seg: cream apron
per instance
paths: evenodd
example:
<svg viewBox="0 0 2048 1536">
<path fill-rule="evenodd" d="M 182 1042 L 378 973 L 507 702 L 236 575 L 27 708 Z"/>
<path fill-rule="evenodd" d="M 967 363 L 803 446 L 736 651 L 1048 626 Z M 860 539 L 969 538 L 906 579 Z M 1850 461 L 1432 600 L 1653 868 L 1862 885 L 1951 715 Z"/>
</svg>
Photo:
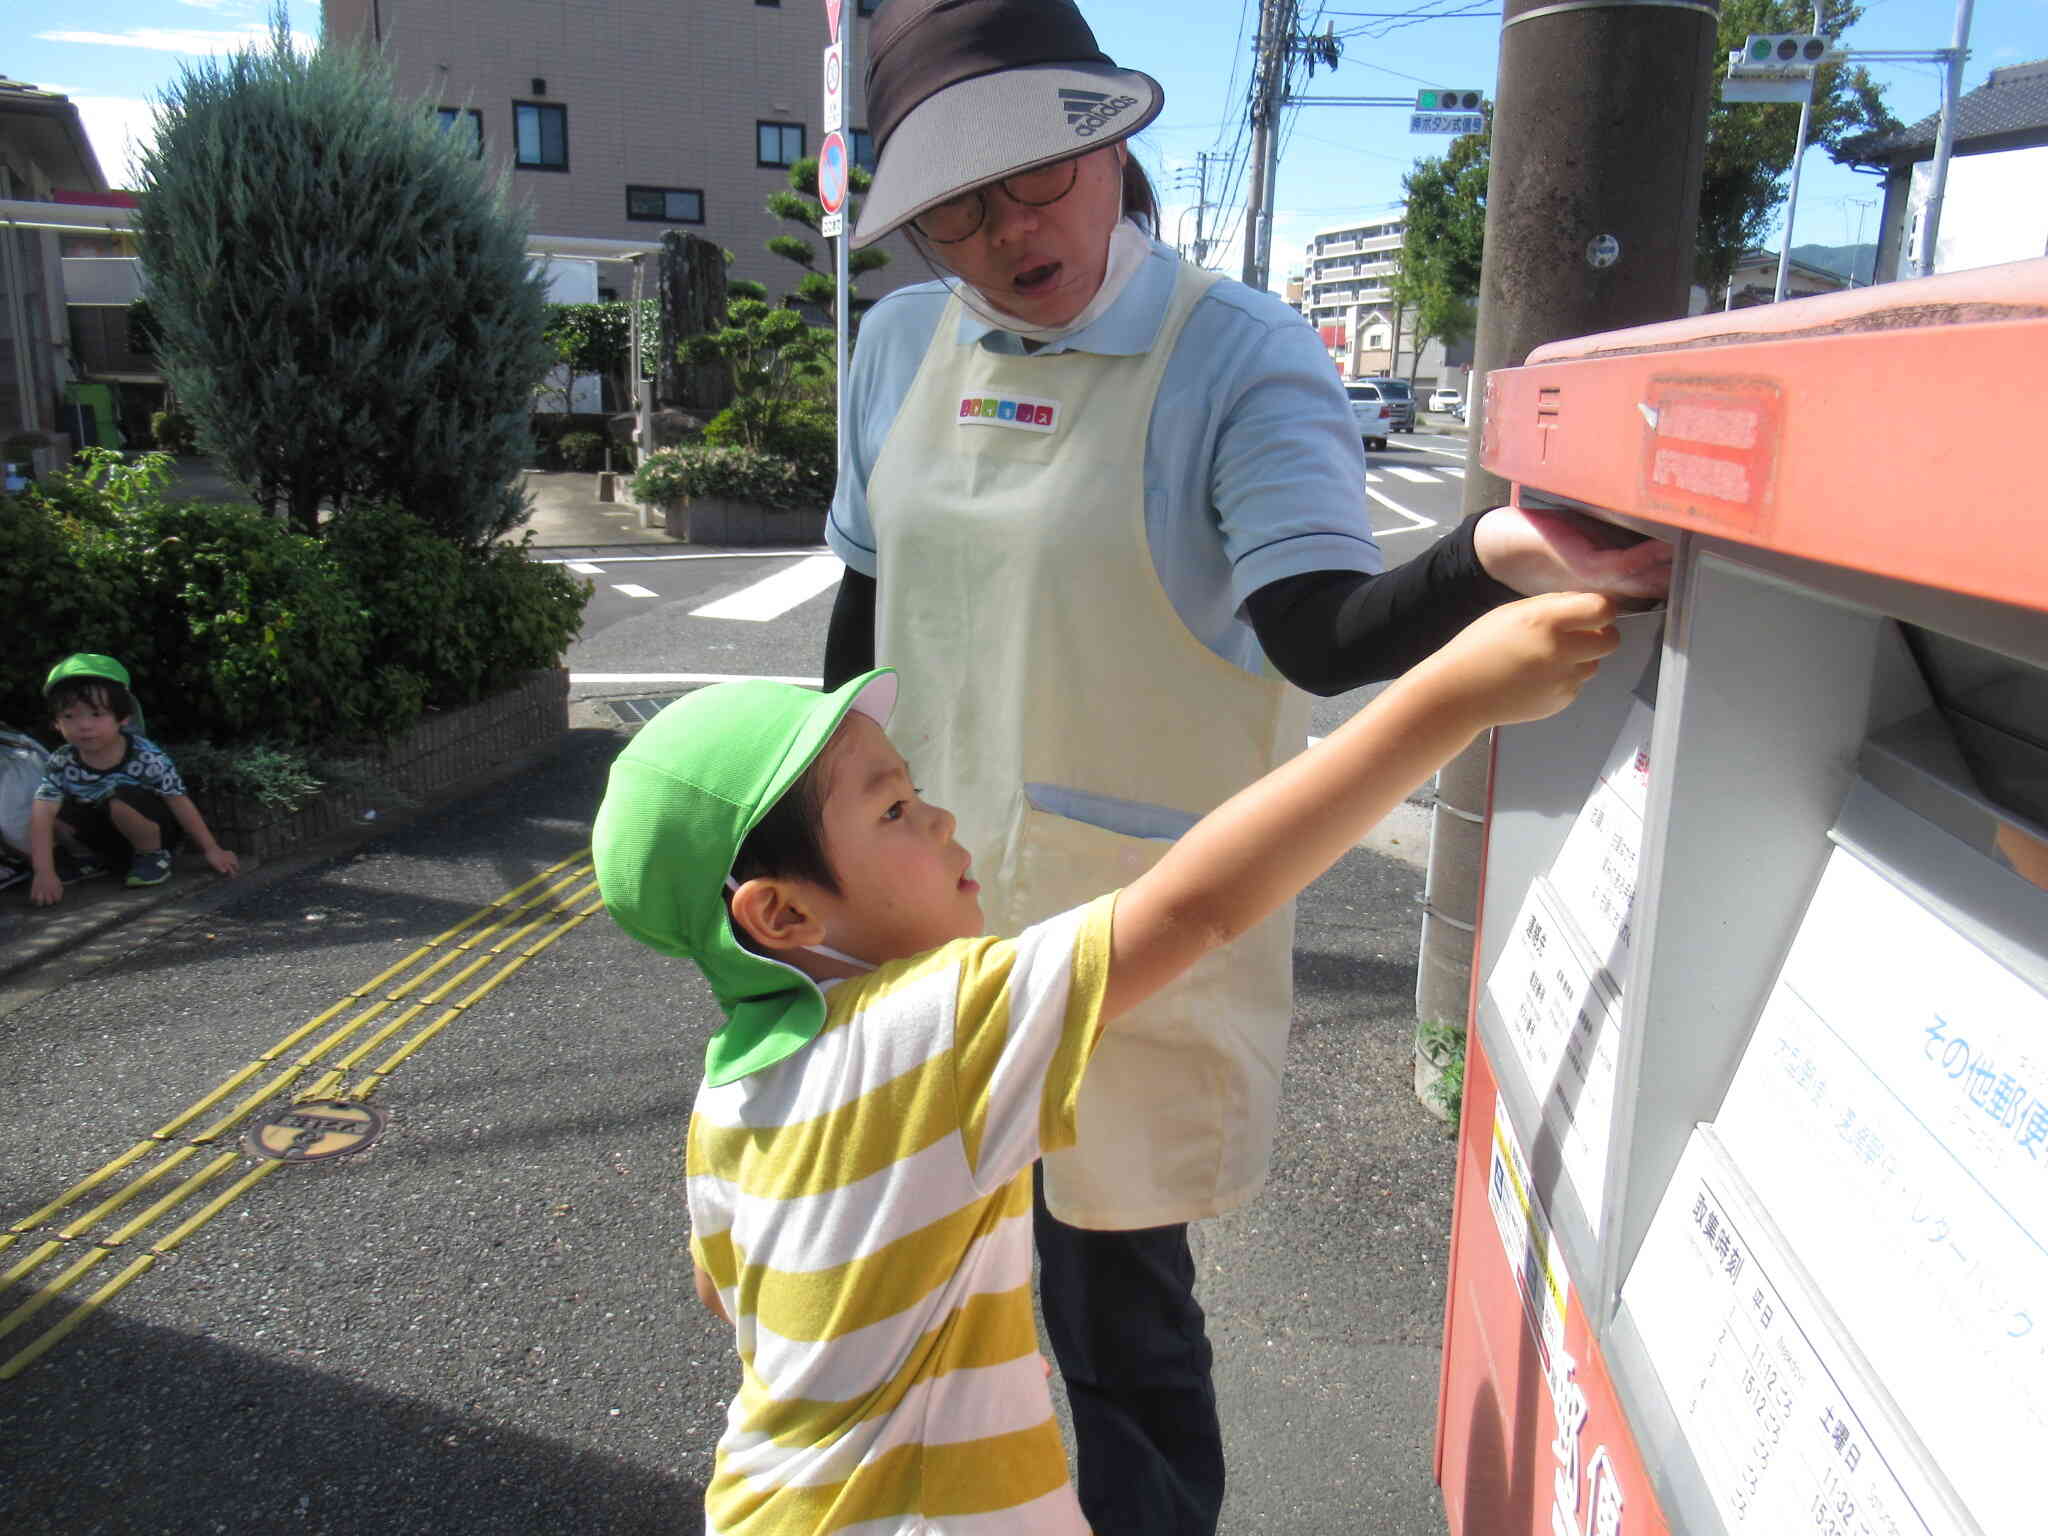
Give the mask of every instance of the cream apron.
<svg viewBox="0 0 2048 1536">
<path fill-rule="evenodd" d="M 1143 465 L 1149 419 L 1165 365 L 1210 276 L 1183 265 L 1158 338 L 1145 356 L 1008 356 L 956 341 L 961 300 L 949 303 L 868 482 L 878 552 L 877 663 L 900 668 L 903 689 L 889 732 L 927 798 L 957 813 L 960 841 L 973 854 L 989 931 L 1007 934 L 1133 880 L 1171 845 L 1040 810 L 1048 786 L 1097 798 L 1089 814 L 1129 828 L 1132 814 L 1183 826 L 1304 746 L 1309 701 L 1284 681 L 1255 677 L 1216 655 L 1187 630 L 1158 579 L 1146 539 Z M 1047 1201 L 1060 1220 L 1087 1228 L 1130 1228 L 1201 1219 L 1249 1201 L 1266 1177 L 1291 1005 L 1292 908 L 1277 914 L 1108 1029 L 1083 1082 L 1078 1145 L 1045 1158 Z"/>
</svg>

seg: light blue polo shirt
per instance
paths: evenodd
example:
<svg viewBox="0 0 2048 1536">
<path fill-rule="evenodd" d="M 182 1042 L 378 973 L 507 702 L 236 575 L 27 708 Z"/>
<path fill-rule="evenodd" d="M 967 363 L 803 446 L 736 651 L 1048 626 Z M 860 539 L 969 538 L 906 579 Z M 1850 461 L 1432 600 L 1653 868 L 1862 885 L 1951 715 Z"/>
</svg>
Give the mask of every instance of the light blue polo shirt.
<svg viewBox="0 0 2048 1536">
<path fill-rule="evenodd" d="M 1145 450 L 1146 525 L 1151 554 L 1163 587 L 1188 629 L 1219 655 L 1258 675 L 1272 671 L 1240 609 L 1249 595 L 1281 578 L 1324 569 L 1379 573 L 1384 565 L 1367 519 L 1363 444 L 1334 367 L 1315 332 L 1277 297 L 1222 278 L 1194 306 L 1160 383 Z M 876 576 L 876 544 L 866 497 L 867 481 L 926 354 L 951 292 L 944 282 L 897 289 L 865 314 L 849 377 L 850 472 L 837 486 L 826 538 L 830 546 L 854 571 Z M 1149 256 L 1114 303 L 1091 324 L 1030 356 L 1078 350 L 1107 355 L 1143 355 L 1159 335 L 1180 259 L 1155 239 Z M 959 321 L 956 343 L 1024 356 L 1022 340 L 969 311 Z"/>
</svg>

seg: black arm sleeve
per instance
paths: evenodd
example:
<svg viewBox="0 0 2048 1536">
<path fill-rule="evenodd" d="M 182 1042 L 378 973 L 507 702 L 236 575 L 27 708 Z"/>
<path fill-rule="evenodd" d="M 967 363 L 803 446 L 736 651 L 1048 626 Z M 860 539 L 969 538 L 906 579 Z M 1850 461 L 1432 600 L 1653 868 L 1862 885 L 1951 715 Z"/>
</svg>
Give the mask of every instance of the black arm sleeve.
<svg viewBox="0 0 2048 1536">
<path fill-rule="evenodd" d="M 875 579 L 848 568 L 843 574 L 829 621 L 823 666 L 823 686 L 828 692 L 875 666 L 875 609 L 877 586 Z"/>
<path fill-rule="evenodd" d="M 1397 676 L 1434 651 L 1480 614 L 1520 595 L 1485 573 L 1474 548 L 1475 514 L 1418 558 L 1377 576 L 1351 571 L 1308 572 L 1276 581 L 1251 594 L 1245 608 L 1263 650 L 1284 677 L 1307 692 L 1327 696 Z"/>
</svg>

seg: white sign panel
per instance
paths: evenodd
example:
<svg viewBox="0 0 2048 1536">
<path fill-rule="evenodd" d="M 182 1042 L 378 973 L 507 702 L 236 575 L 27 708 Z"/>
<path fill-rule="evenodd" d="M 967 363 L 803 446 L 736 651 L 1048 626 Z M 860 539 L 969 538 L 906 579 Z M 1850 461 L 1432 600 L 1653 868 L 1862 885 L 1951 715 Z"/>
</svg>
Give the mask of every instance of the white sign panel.
<svg viewBox="0 0 2048 1536">
<path fill-rule="evenodd" d="M 1631 949 L 1633 907 L 1647 807 L 1653 714 L 1639 699 L 1634 701 L 1590 795 L 1585 800 L 1550 871 L 1550 879 L 1565 910 L 1617 987 L 1626 983 Z"/>
<path fill-rule="evenodd" d="M 1741 1179 L 1718 1154 L 1709 1131 L 1696 1129 L 1663 1196 L 1621 1295 L 1730 1536 L 1815 1532 L 1820 1536 L 1961 1536 L 1969 1528 L 1955 1518 L 1902 1431 L 1874 1394 L 1768 1227 L 1751 1209 Z"/>
<path fill-rule="evenodd" d="M 1634 899 L 1648 798 L 1652 710 L 1635 701 L 1546 878 L 1533 880 L 1487 982 L 1487 992 L 1502 1019 L 1514 1054 L 1591 1226 L 1600 1231 L 1608 1145 L 1619 1066 L 1622 995 L 1630 967 Z"/>
<path fill-rule="evenodd" d="M 823 109 L 821 133 L 831 133 L 844 129 L 843 44 L 836 41 L 823 50 Z"/>
<path fill-rule="evenodd" d="M 1599 1230 L 1620 1040 L 1620 994 L 1583 948 L 1548 882 L 1539 876 L 1527 890 L 1512 932 L 1488 980 L 1488 990 L 1503 1019 L 1515 1055 L 1539 1104 L 1543 1125 L 1558 1146 L 1562 1165 L 1596 1234 Z"/>
<path fill-rule="evenodd" d="M 2042 1515 L 2030 1469 L 2048 1443 L 2048 999 L 1852 854 L 1833 852 L 1714 1125 L 1763 1207 L 1798 1243 L 1798 1253 L 1904 1414 L 1989 1536 L 2040 1532 Z"/>
<path fill-rule="evenodd" d="M 1546 1373 L 1550 1358 L 1562 1352 L 1564 1321 L 1569 1306 L 1570 1278 L 1541 1202 L 1531 1185 L 1529 1168 L 1499 1095 L 1495 1100 L 1487 1198 L 1533 1334 L 1546 1355 Z"/>
<path fill-rule="evenodd" d="M 1466 135 L 1483 132 L 1485 119 L 1481 113 L 1416 112 L 1411 115 L 1410 133 Z"/>
<path fill-rule="evenodd" d="M 820 226 L 821 238 L 838 238 L 843 234 L 844 214 L 839 212 L 821 213 Z"/>
</svg>

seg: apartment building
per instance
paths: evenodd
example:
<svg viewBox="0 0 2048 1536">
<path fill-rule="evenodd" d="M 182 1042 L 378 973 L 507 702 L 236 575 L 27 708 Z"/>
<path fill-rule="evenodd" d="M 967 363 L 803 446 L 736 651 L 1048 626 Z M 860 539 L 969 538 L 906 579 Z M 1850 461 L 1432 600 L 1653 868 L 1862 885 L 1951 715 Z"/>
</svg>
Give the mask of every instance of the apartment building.
<svg viewBox="0 0 2048 1536">
<path fill-rule="evenodd" d="M 1348 377 L 1390 372 L 1393 336 L 1391 278 L 1398 268 L 1405 227 L 1405 211 L 1363 221 L 1356 220 L 1313 233 L 1305 254 L 1300 309 L 1318 331 L 1339 372 Z"/>
<path fill-rule="evenodd" d="M 1469 344 L 1448 359 L 1443 344 L 1432 339 L 1416 356 L 1411 315 L 1398 319 L 1390 282 L 1398 269 L 1407 224 L 1404 209 L 1327 228 L 1313 233 L 1305 253 L 1300 300 L 1296 305 L 1320 334 L 1338 372 L 1345 377 L 1413 376 L 1421 388 L 1458 380 L 1469 363 Z"/>
<path fill-rule="evenodd" d="M 29 462 L 42 474 L 64 461 L 80 442 L 100 440 L 85 421 L 78 398 L 79 369 L 68 324 L 62 246 L 54 232 L 11 224 L 0 229 L 0 445 L 8 462 Z M 74 103 L 64 94 L 0 76 L 0 200 L 35 203 L 56 201 L 67 188 L 87 194 L 105 193 L 106 183 Z"/>
<path fill-rule="evenodd" d="M 763 249 L 770 236 L 801 232 L 766 211 L 767 198 L 786 187 L 789 165 L 820 150 L 823 55 L 828 39 L 823 7 L 803 0 L 324 0 L 325 40 L 367 39 L 389 57 L 399 92 L 425 100 L 449 130 L 476 144 L 477 154 L 509 172 L 512 197 L 528 206 L 535 235 L 657 244 L 673 228 L 711 239 L 733 254 L 730 276 L 761 281 L 775 295 L 792 288 L 797 268 Z M 931 274 L 900 237 L 890 237 L 891 265 L 862 278 L 860 293 L 869 299 Z M 858 162 L 872 164 L 857 79 L 847 89 L 848 140 Z M 629 297 L 630 275 L 622 263 L 604 262 L 599 279 L 606 296 Z M 865 30 L 879 0 L 847 0 L 841 23 Z M 830 271 L 830 246 L 819 240 L 819 265 Z"/>
</svg>

